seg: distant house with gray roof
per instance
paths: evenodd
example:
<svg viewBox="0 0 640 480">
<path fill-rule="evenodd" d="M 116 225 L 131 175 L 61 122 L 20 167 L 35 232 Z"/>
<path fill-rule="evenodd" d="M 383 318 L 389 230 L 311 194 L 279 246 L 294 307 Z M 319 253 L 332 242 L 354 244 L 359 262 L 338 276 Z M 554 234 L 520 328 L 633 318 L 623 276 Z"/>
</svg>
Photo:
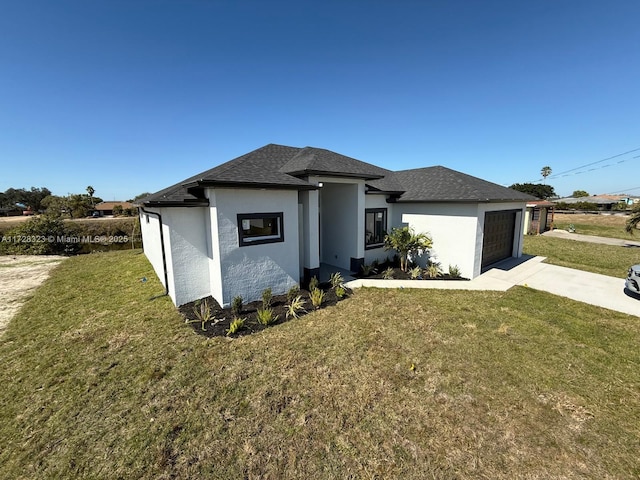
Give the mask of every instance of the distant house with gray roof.
<svg viewBox="0 0 640 480">
<path fill-rule="evenodd" d="M 282 294 L 297 283 L 305 284 L 319 273 L 321 264 L 357 273 L 363 264 L 383 260 L 394 253 L 383 250 L 384 236 L 392 227 L 410 226 L 417 232 L 429 233 L 433 240 L 432 256 L 446 269 L 450 265 L 457 265 L 464 277 L 474 278 L 490 265 L 505 258 L 522 256 L 523 226 L 526 204 L 535 199 L 526 194 L 440 166 L 398 171 L 392 171 L 325 149 L 270 144 L 168 187 L 141 200 L 140 216 L 145 253 L 175 304 L 179 305 L 211 295 L 222 305 L 229 305 L 233 297 L 239 295 L 247 302 L 259 299 L 264 288 L 271 288 L 274 294 Z"/>
</svg>

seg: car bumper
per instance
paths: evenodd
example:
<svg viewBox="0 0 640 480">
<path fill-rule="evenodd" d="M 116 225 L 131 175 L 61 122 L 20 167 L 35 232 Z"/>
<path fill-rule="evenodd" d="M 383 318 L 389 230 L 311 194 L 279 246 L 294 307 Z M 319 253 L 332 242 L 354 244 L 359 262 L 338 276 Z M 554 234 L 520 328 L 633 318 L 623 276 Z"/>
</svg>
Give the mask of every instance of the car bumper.
<svg viewBox="0 0 640 480">
<path fill-rule="evenodd" d="M 640 287 L 639 280 L 628 278 L 626 279 L 625 285 L 627 289 L 627 290 L 640 294 Z"/>
</svg>

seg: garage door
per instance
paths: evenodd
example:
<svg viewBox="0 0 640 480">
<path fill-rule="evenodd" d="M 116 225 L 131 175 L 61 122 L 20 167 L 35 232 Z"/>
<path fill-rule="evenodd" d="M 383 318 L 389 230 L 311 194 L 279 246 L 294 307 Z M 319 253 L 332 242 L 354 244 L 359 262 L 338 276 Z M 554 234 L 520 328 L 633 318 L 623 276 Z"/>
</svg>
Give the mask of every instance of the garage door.
<svg viewBox="0 0 640 480">
<path fill-rule="evenodd" d="M 516 211 L 502 211 L 500 212 L 488 212 L 485 214 L 483 243 L 482 264 L 483 268 L 498 261 L 512 256 L 514 241 L 516 215 Z"/>
</svg>

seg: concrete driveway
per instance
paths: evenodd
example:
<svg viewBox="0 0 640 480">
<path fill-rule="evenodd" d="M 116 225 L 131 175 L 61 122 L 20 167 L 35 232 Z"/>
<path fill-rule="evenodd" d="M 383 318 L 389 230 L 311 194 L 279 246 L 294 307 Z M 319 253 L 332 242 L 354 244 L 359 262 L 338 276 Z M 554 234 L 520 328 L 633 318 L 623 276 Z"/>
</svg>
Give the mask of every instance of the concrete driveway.
<svg viewBox="0 0 640 480">
<path fill-rule="evenodd" d="M 478 277 L 470 281 L 420 280 L 380 280 L 358 279 L 345 283 L 350 288 L 364 287 L 475 290 L 505 291 L 516 285 L 525 286 L 593 305 L 640 317 L 640 297 L 627 295 L 624 288 L 625 279 L 612 277 L 544 263 L 545 257 L 523 255 L 520 259 L 511 258 L 498 263 Z"/>
<path fill-rule="evenodd" d="M 521 259 L 510 259 L 486 272 L 477 279 L 485 277 L 483 281 L 490 285 L 491 281 L 502 282 L 509 284 L 526 286 L 593 305 L 602 307 L 640 317 L 640 297 L 625 291 L 625 279 L 612 277 L 554 265 L 543 263 L 544 257 L 525 257 Z"/>
</svg>

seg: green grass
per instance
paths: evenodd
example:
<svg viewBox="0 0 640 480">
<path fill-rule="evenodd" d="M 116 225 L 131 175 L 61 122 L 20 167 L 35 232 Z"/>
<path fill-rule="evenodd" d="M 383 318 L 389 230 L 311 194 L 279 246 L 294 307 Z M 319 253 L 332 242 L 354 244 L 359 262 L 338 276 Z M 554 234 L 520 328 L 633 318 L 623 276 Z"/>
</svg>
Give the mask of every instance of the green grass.
<svg viewBox="0 0 640 480">
<path fill-rule="evenodd" d="M 362 289 L 341 303 L 247 337 L 203 339 L 184 324 L 167 297 L 151 298 L 163 292 L 143 254 L 126 251 L 81 256 L 64 261 L 25 306 L 0 339 L 0 479 L 58 478 L 159 479 L 180 478 L 315 478 L 637 478 L 640 474 L 637 453 L 640 449 L 640 326 L 639 319 L 522 287 L 503 292 Z"/>
<path fill-rule="evenodd" d="M 547 262 L 553 264 L 621 278 L 626 277 L 629 266 L 640 263 L 640 248 L 616 246 L 582 242 L 569 239 L 541 236 L 525 236 L 523 252 L 527 254 L 547 257 Z"/>
</svg>

